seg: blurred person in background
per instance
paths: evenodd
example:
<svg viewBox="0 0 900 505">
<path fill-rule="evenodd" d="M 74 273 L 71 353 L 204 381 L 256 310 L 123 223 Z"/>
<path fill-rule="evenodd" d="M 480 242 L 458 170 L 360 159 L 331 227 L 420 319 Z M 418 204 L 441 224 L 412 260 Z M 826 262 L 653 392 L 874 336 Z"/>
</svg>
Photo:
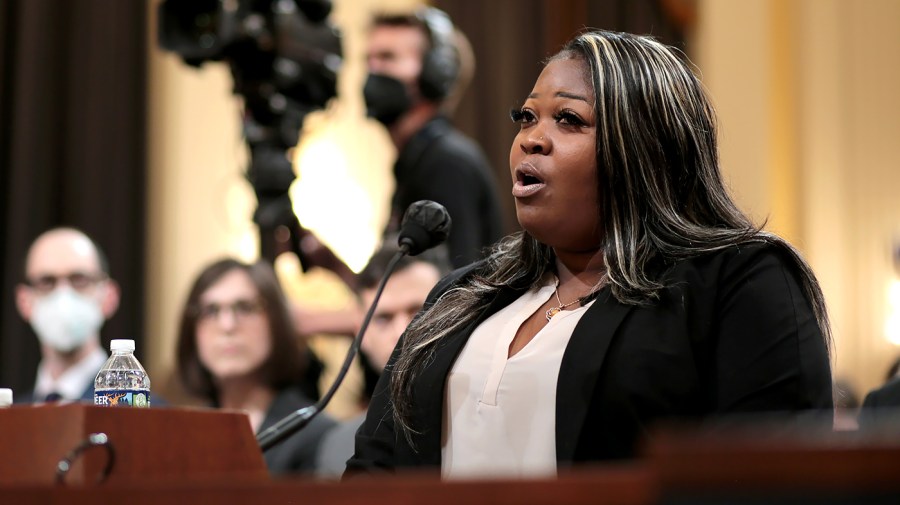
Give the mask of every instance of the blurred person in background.
<svg viewBox="0 0 900 505">
<path fill-rule="evenodd" d="M 859 411 L 859 427 L 866 430 L 877 429 L 889 429 L 896 433 L 900 433 L 900 357 L 889 366 L 884 383 L 879 387 L 871 391 L 867 394 Z"/>
<path fill-rule="evenodd" d="M 464 88 L 459 40 L 463 40 L 446 14 L 436 8 L 423 8 L 410 15 L 379 15 L 373 21 L 368 35 L 366 60 L 369 74 L 363 89 L 368 113 L 386 127 L 398 154 L 394 167 L 396 183 L 387 230 L 388 242 L 399 229 L 401 219 L 408 206 L 417 200 L 433 200 L 446 207 L 454 223 L 448 241 L 450 260 L 456 268 L 483 257 L 484 250 L 501 237 L 501 214 L 492 170 L 480 147 L 454 127 L 447 116 L 451 95 L 457 97 Z"/>
<path fill-rule="evenodd" d="M 434 200 L 448 209 L 453 223 L 447 244 L 450 261 L 456 268 L 482 258 L 485 249 L 502 236 L 501 213 L 492 169 L 479 146 L 455 128 L 448 117 L 466 88 L 474 71 L 474 56 L 464 35 L 455 28 L 446 13 L 434 8 L 421 8 L 409 14 L 384 14 L 375 16 L 369 28 L 366 49 L 368 76 L 363 89 L 368 114 L 386 127 L 398 155 L 393 170 L 396 182 L 383 242 L 395 243 L 404 212 L 416 200 Z M 301 334 L 307 338 L 321 335 L 353 336 L 360 323 L 360 314 L 351 307 L 345 310 L 321 310 L 296 300 L 292 308 L 295 322 Z M 310 251 L 308 260 L 334 257 L 323 243 L 311 233 L 307 233 L 302 246 Z M 337 272 L 353 291 L 357 289 L 346 265 L 335 266 L 333 261 L 322 261 L 319 265 Z M 334 359 L 322 353 L 326 369 L 337 368 Z"/>
<path fill-rule="evenodd" d="M 178 334 L 177 353 L 178 372 L 186 390 L 213 407 L 238 410 L 247 413 L 253 432 L 260 433 L 294 411 L 313 404 L 318 395 L 316 380 L 308 375 L 308 356 L 302 339 L 298 339 L 282 289 L 271 266 L 265 262 L 247 264 L 234 259 L 223 259 L 204 268 L 193 283 L 183 310 Z M 314 469 L 315 456 L 321 437 L 336 424 L 327 414 L 320 414 L 301 430 L 264 453 L 266 464 L 273 475 L 310 472 Z"/>
<path fill-rule="evenodd" d="M 85 401 L 93 403 L 93 385 L 97 373 L 108 357 L 100 342 L 100 330 L 105 321 L 114 315 L 119 305 L 120 293 L 118 285 L 109 275 L 109 269 L 104 254 L 92 239 L 78 229 L 62 227 L 49 230 L 40 235 L 31 245 L 25 263 L 24 280 L 16 289 L 16 306 L 22 318 L 30 324 L 40 342 L 41 358 L 33 391 L 16 397 L 17 402 Z"/>
</svg>

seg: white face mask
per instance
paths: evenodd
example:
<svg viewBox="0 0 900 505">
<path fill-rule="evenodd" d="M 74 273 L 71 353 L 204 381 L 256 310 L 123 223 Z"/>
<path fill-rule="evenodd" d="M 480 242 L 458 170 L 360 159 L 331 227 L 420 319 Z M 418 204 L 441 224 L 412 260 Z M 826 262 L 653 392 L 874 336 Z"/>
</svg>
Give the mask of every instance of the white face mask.
<svg viewBox="0 0 900 505">
<path fill-rule="evenodd" d="M 48 295 L 35 300 L 32 316 L 30 323 L 42 343 L 62 352 L 69 352 L 83 345 L 90 336 L 97 334 L 104 320 L 99 302 L 92 298 L 78 293 L 66 286 L 56 289 Z"/>
</svg>

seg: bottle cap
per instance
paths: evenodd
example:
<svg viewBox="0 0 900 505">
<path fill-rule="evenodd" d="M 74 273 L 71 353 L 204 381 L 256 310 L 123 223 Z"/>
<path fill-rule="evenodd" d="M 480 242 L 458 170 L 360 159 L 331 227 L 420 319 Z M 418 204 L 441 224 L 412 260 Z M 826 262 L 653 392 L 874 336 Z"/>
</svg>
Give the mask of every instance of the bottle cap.
<svg viewBox="0 0 900 505">
<path fill-rule="evenodd" d="M 13 394 L 12 389 L 6 388 L 0 388 L 0 407 L 5 407 L 11 405 L 13 402 Z"/>
<path fill-rule="evenodd" d="M 134 340 L 130 339 L 115 339 L 110 341 L 110 348 L 112 352 L 119 351 L 135 351 L 135 344 Z"/>
</svg>

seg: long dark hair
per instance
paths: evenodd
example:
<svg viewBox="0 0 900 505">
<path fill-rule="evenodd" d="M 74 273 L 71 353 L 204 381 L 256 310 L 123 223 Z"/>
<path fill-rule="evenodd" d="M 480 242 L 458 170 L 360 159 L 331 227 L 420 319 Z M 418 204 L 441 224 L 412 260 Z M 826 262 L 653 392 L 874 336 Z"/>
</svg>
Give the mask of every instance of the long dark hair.
<svg viewBox="0 0 900 505">
<path fill-rule="evenodd" d="M 590 29 L 572 40 L 553 59 L 576 59 L 585 63 L 593 87 L 600 211 L 604 224 L 602 246 L 611 293 L 620 303 L 638 305 L 651 303 L 665 287 L 657 276 L 661 266 L 739 244 L 758 241 L 776 244 L 788 252 L 800 270 L 802 283 L 828 346 L 831 338 L 823 294 L 809 266 L 794 249 L 782 239 L 755 226 L 730 198 L 719 170 L 715 114 L 702 85 L 678 51 L 644 36 Z M 410 401 L 414 383 L 440 339 L 477 318 L 479 311 L 502 287 L 532 288 L 554 265 L 554 251 L 522 231 L 498 243 L 482 267 L 466 280 L 449 290 L 409 326 L 402 341 L 402 351 L 392 370 L 391 391 L 395 420 L 411 441 Z"/>
<path fill-rule="evenodd" d="M 205 399 L 214 405 L 218 405 L 218 393 L 214 379 L 209 371 L 200 361 L 196 339 L 200 299 L 207 290 L 227 274 L 236 270 L 246 272 L 257 290 L 263 309 L 268 320 L 272 342 L 271 351 L 262 368 L 267 385 L 275 391 L 291 385 L 298 385 L 302 379 L 308 363 L 305 357 L 302 339 L 297 338 L 297 333 L 289 312 L 285 296 L 271 265 L 262 261 L 250 264 L 226 257 L 211 264 L 202 270 L 194 282 L 182 311 L 179 327 L 177 350 L 178 373 L 183 384 L 188 392 Z"/>
</svg>

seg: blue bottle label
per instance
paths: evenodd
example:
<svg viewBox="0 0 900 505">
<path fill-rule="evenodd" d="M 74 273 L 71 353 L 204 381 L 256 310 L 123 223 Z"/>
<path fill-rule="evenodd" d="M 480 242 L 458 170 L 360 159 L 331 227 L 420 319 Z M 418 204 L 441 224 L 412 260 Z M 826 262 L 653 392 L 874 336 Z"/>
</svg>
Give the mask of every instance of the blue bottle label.
<svg viewBox="0 0 900 505">
<path fill-rule="evenodd" d="M 94 396 L 94 405 L 112 407 L 130 407 L 145 408 L 150 406 L 150 396 L 149 391 L 137 390 L 104 390 L 102 391 L 95 391 Z"/>
</svg>

